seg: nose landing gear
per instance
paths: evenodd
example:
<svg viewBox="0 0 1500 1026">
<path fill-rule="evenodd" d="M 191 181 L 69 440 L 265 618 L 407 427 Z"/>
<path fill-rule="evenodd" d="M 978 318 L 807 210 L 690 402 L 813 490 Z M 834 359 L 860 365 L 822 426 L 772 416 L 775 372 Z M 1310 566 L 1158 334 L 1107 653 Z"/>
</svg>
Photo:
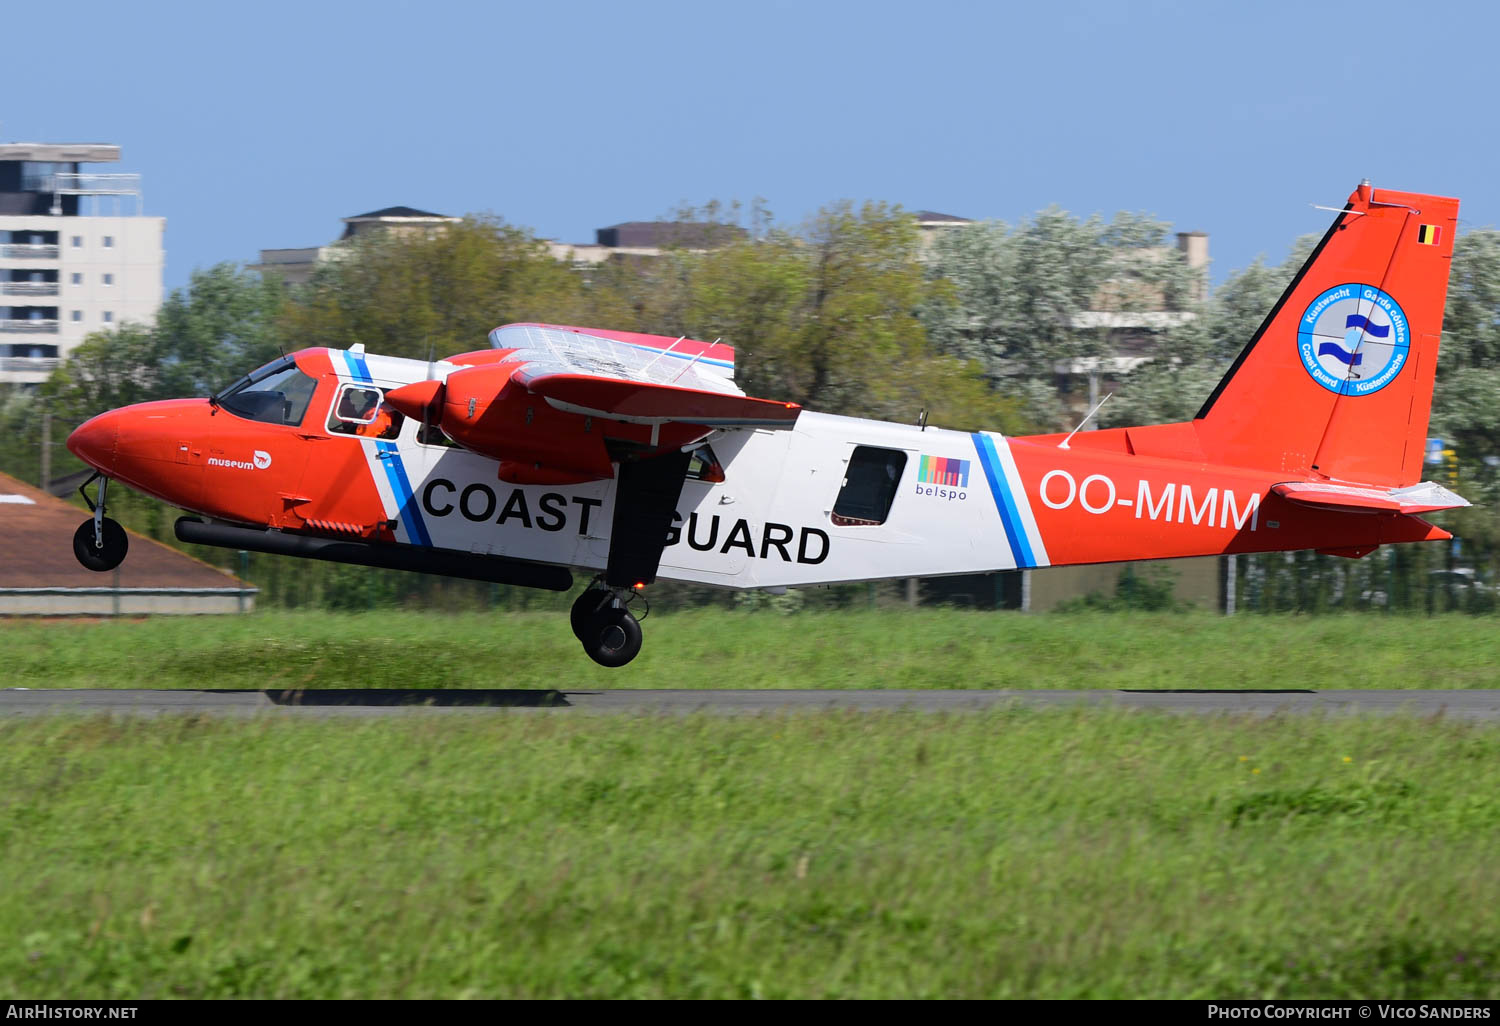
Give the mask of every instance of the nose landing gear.
<svg viewBox="0 0 1500 1026">
<path fill-rule="evenodd" d="M 625 665 L 639 653 L 643 642 L 643 635 L 639 622 L 625 606 L 639 594 L 628 589 L 604 587 L 597 578 L 575 602 L 570 613 L 571 626 L 587 654 L 600 665 L 613 668 Z"/>
<path fill-rule="evenodd" d="M 95 474 L 99 481 L 97 502 L 90 500 L 85 489 L 92 479 L 79 488 L 94 517 L 80 525 L 73 538 L 74 553 L 81 565 L 92 571 L 107 572 L 119 566 L 128 552 L 128 536 L 119 523 L 104 516 L 108 478 Z"/>
</svg>

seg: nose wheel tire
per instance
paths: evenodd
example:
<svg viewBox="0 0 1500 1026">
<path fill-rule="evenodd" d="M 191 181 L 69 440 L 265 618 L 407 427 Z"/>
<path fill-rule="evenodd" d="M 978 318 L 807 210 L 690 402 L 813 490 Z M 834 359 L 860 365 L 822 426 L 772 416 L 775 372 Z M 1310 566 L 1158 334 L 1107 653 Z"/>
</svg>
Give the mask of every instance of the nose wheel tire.
<svg viewBox="0 0 1500 1026">
<path fill-rule="evenodd" d="M 595 662 L 603 666 L 613 668 L 625 665 L 637 655 L 642 647 L 643 635 L 638 620 L 622 608 L 609 606 L 587 619 L 578 633 L 585 651 Z"/>
<path fill-rule="evenodd" d="M 100 540 L 96 541 L 94 520 L 88 520 L 80 525 L 73 538 L 73 546 L 76 558 L 87 569 L 98 572 L 111 571 L 120 565 L 128 552 L 128 536 L 119 523 L 107 517 L 102 519 L 100 526 Z"/>
</svg>

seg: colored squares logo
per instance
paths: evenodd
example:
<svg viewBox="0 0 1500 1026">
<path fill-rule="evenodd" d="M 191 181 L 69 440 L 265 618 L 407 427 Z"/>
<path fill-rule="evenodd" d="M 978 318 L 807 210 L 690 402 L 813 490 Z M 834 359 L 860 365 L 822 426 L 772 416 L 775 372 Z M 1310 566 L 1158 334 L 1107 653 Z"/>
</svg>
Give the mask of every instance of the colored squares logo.
<svg viewBox="0 0 1500 1026">
<path fill-rule="evenodd" d="M 922 483 L 967 488 L 969 481 L 970 461 L 957 459 L 923 455 L 920 460 L 918 481 Z"/>
</svg>

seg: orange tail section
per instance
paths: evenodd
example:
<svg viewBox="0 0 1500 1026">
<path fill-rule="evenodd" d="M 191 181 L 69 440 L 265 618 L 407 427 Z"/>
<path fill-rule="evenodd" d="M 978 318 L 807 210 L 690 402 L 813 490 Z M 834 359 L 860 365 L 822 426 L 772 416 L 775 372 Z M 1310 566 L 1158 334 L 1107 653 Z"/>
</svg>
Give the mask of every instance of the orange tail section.
<svg viewBox="0 0 1500 1026">
<path fill-rule="evenodd" d="M 1322 477 L 1392 487 L 1412 485 L 1420 479 L 1458 210 L 1456 199 L 1373 189 L 1366 182 L 1359 187 L 1193 422 L 1205 456 L 1212 462 L 1273 470 L 1298 478 Z"/>
</svg>

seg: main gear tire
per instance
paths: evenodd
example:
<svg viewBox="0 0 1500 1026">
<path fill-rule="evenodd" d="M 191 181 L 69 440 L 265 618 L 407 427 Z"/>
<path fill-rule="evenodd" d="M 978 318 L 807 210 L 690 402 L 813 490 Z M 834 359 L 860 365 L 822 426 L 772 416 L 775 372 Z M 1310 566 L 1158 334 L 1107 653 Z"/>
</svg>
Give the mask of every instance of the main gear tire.
<svg viewBox="0 0 1500 1026">
<path fill-rule="evenodd" d="M 603 604 L 613 597 L 608 589 L 590 587 L 577 597 L 570 611 L 570 624 L 573 632 L 580 642 L 584 642 L 584 630 L 589 619 L 603 611 L 607 607 Z"/>
<path fill-rule="evenodd" d="M 617 668 L 630 662 L 640 652 L 643 642 L 643 633 L 637 620 L 626 610 L 616 607 L 608 607 L 587 620 L 579 635 L 585 652 L 597 663 L 608 668 Z"/>
</svg>

